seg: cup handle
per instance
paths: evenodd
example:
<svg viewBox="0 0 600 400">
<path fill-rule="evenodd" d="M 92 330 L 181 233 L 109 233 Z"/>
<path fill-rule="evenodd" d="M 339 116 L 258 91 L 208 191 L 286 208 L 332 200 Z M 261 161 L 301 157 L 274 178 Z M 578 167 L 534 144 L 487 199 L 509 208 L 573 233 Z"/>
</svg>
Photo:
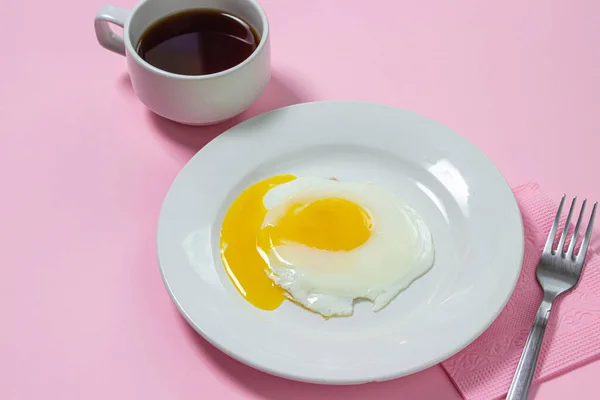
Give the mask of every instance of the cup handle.
<svg viewBox="0 0 600 400">
<path fill-rule="evenodd" d="M 109 25 L 111 23 L 124 28 L 125 23 L 130 15 L 130 11 L 108 4 L 104 4 L 98 11 L 95 17 L 94 24 L 96 36 L 98 41 L 101 46 L 118 54 L 125 55 L 125 45 L 123 37 L 113 32 Z"/>
</svg>

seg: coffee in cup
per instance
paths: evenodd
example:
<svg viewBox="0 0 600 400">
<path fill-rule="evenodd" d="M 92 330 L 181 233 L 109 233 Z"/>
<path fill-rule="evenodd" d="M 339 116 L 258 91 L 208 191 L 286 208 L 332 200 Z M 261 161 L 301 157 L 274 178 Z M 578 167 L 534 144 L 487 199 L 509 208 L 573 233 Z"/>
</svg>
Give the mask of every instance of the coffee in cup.
<svg viewBox="0 0 600 400">
<path fill-rule="evenodd" d="M 268 19 L 256 0 L 144 0 L 131 11 L 109 5 L 102 6 L 95 17 L 95 29 L 99 43 L 104 47 L 126 57 L 129 73 L 134 91 L 140 100 L 153 112 L 169 119 L 186 124 L 199 125 L 213 124 L 230 118 L 242 112 L 252 105 L 264 90 L 270 78 L 270 51 Z M 108 23 L 124 27 L 122 37 L 111 30 Z"/>
</svg>

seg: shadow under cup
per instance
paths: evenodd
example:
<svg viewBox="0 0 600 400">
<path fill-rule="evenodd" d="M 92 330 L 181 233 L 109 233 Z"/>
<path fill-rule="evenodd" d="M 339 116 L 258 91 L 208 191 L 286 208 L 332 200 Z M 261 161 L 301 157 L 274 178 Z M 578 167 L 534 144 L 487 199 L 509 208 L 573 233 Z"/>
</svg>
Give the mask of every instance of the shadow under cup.
<svg viewBox="0 0 600 400">
<path fill-rule="evenodd" d="M 270 78 L 270 45 L 268 19 L 259 4 L 253 0 L 146 0 L 136 6 L 124 31 L 126 47 L 128 67 L 133 87 L 139 99 L 151 110 L 157 114 L 175 121 L 192 125 L 205 125 L 217 123 L 228 119 L 244 111 L 254 103 L 266 87 Z M 220 10 L 240 17 L 254 28 L 260 37 L 260 42 L 252 54 L 239 64 L 220 72 L 204 75 L 179 75 L 155 67 L 141 58 L 135 49 L 146 30 L 159 20 L 178 13 L 195 9 L 207 9 Z"/>
</svg>

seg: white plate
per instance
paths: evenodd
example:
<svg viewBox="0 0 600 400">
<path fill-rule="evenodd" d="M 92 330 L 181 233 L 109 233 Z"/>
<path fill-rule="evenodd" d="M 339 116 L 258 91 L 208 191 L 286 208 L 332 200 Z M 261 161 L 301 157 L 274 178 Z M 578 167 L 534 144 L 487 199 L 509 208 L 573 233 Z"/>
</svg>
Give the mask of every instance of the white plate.
<svg viewBox="0 0 600 400">
<path fill-rule="evenodd" d="M 297 380 L 333 384 L 358 383 L 391 379 L 418 371 L 446 359 L 470 343 L 490 325 L 506 303 L 518 279 L 523 255 L 523 233 L 521 217 L 515 198 L 502 176 L 488 158 L 464 138 L 436 122 L 411 112 L 378 104 L 354 102 L 319 102 L 296 105 L 272 111 L 235 126 L 215 139 L 194 156 L 177 177 L 164 202 L 158 225 L 157 244 L 160 267 L 168 291 L 183 316 L 206 339 L 224 352 L 249 365 L 273 374 Z M 434 236 L 436 260 L 432 270 L 402 293 L 384 310 L 373 314 L 370 303 L 357 304 L 354 317 L 326 320 L 287 301 L 275 311 L 261 311 L 245 301 L 230 282 L 219 258 L 219 231 L 226 209 L 241 191 L 256 181 L 282 173 L 374 182 L 393 190 L 422 215 Z"/>
</svg>

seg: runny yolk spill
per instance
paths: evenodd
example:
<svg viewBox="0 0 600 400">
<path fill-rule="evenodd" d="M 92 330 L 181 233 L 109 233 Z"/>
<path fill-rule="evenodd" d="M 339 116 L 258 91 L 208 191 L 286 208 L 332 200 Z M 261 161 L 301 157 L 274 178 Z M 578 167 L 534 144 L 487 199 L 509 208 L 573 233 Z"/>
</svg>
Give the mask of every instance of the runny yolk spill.
<svg viewBox="0 0 600 400">
<path fill-rule="evenodd" d="M 263 196 L 274 187 L 297 178 L 292 175 L 278 175 L 255 184 L 243 191 L 230 207 L 225 216 L 221 231 L 220 241 L 221 257 L 227 273 L 233 284 L 246 300 L 258 308 L 265 310 L 275 310 L 284 300 L 284 291 L 273 283 L 265 272 L 269 267 L 262 254 L 270 252 L 272 246 L 278 246 L 293 242 L 305 245 L 315 249 L 330 251 L 347 251 L 357 248 L 369 239 L 372 229 L 371 219 L 368 213 L 356 203 L 342 198 L 330 197 L 303 203 L 295 201 L 274 224 L 262 228 L 267 211 L 263 204 Z"/>
<path fill-rule="evenodd" d="M 269 190 L 278 185 L 295 179 L 294 175 L 278 175 L 255 184 L 246 189 L 231 205 L 225 216 L 221 231 L 220 241 L 221 257 L 227 273 L 233 284 L 244 298 L 258 308 L 265 310 L 274 310 L 283 302 L 284 298 L 283 290 L 274 284 L 264 271 L 268 269 L 268 264 L 262 257 L 257 247 L 257 239 L 267 211 L 263 204 L 263 197 Z"/>
<path fill-rule="evenodd" d="M 305 204 L 298 203 L 291 206 L 287 211 L 277 222 L 275 226 L 270 225 L 265 228 L 273 245 L 277 246 L 292 242 L 303 244 L 312 248 L 331 251 L 351 250 L 365 243 L 370 237 L 372 226 L 370 217 L 364 209 L 355 203 L 341 198 L 325 198 Z"/>
</svg>

